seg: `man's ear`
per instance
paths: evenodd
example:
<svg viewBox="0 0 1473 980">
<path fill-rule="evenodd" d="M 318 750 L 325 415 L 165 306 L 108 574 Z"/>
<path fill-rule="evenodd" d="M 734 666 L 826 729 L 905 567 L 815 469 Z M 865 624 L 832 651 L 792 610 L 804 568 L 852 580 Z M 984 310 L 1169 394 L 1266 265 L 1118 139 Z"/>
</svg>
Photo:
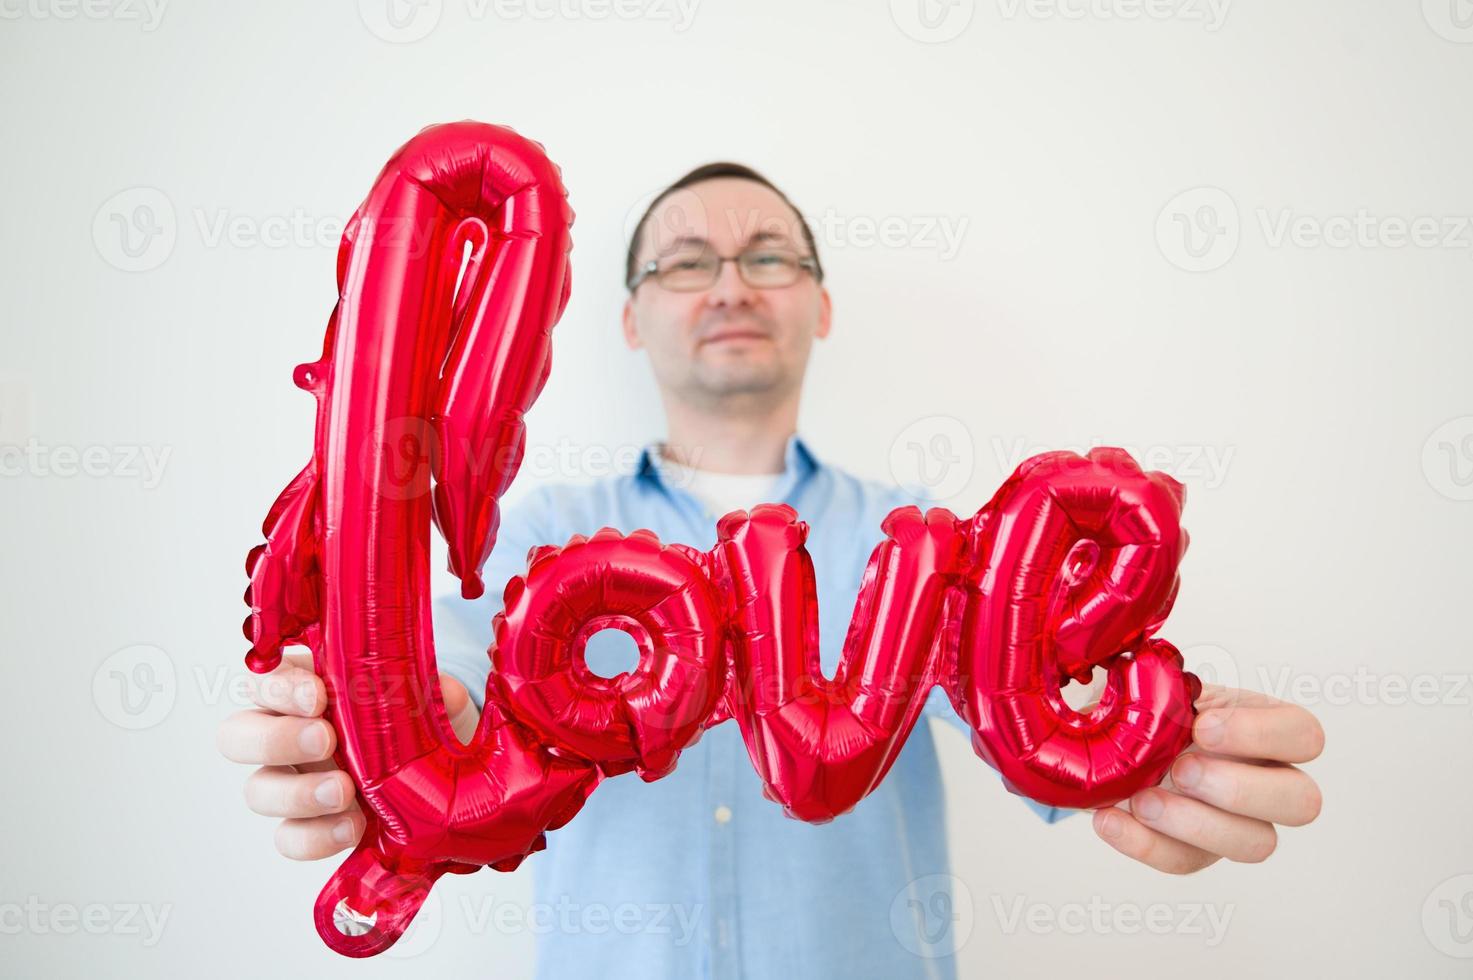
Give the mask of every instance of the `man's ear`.
<svg viewBox="0 0 1473 980">
<path fill-rule="evenodd" d="M 832 307 L 831 298 L 827 288 L 820 286 L 820 307 L 819 320 L 815 335 L 819 339 L 825 338 L 829 335 L 831 327 Z"/>
<path fill-rule="evenodd" d="M 643 346 L 636 327 L 633 306 L 633 299 L 632 295 L 624 302 L 621 321 L 622 331 L 627 347 L 632 350 L 638 350 Z"/>
</svg>

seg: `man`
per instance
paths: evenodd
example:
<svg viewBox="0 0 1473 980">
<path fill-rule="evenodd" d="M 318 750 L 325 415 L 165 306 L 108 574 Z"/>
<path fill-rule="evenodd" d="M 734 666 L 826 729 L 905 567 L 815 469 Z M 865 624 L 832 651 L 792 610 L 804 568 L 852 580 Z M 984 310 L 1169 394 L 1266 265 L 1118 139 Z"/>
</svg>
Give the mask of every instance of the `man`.
<svg viewBox="0 0 1473 980">
<path fill-rule="evenodd" d="M 647 351 L 667 416 L 667 440 L 645 453 L 635 472 L 585 487 L 546 485 L 506 512 L 485 576 L 489 593 L 475 604 L 444 598 L 437 644 L 447 707 L 462 739 L 474 730 L 489 667 L 486 653 L 503 583 L 524 569 L 527 550 L 605 527 L 653 529 L 662 540 L 708 548 L 722 514 L 768 500 L 789 503 L 812 525 L 807 543 L 818 579 L 822 669 L 832 677 L 868 555 L 888 511 L 910 502 L 898 491 L 857 479 L 823 462 L 796 433 L 802 383 L 813 342 L 831 332 L 831 303 L 810 229 L 786 197 L 762 176 L 737 164 L 712 164 L 687 174 L 655 199 L 631 238 L 622 331 L 630 347 Z M 529 859 L 538 901 L 573 910 L 572 927 L 546 930 L 539 938 L 538 969 L 545 977 L 953 977 L 949 919 L 932 915 L 948 869 L 941 780 L 930 729 L 917 726 L 885 781 L 850 813 L 824 826 L 790 820 L 762 792 L 735 723 L 716 725 L 684 752 L 675 773 L 648 785 L 630 775 L 604 781 L 571 824 L 550 834 L 547 850 Z M 1313 760 L 1323 745 L 1321 728 L 1309 712 L 1264 696 L 1216 688 L 1203 692 L 1191 750 L 1178 759 L 1165 783 L 1094 815 L 1095 832 L 1120 852 L 1164 871 L 1186 874 L 1220 860 L 1261 861 L 1275 849 L 1275 824 L 1303 825 L 1319 813 L 1319 788 L 1292 763 Z M 326 694 L 308 659 L 296 657 L 258 685 L 260 710 L 239 713 L 221 726 L 220 748 L 231 759 L 262 766 L 246 781 L 246 801 L 258 813 L 281 818 L 277 848 L 293 859 L 323 858 L 351 846 L 364 831 L 350 779 L 331 765 L 334 731 L 322 718 Z M 608 677 L 631 664 L 618 660 L 621 635 L 606 630 L 589 640 L 589 668 Z M 927 714 L 966 730 L 938 687 L 927 702 Z M 599 907 L 607 929 L 580 928 L 589 907 Z M 1035 806 L 1050 823 L 1068 814 Z"/>
</svg>

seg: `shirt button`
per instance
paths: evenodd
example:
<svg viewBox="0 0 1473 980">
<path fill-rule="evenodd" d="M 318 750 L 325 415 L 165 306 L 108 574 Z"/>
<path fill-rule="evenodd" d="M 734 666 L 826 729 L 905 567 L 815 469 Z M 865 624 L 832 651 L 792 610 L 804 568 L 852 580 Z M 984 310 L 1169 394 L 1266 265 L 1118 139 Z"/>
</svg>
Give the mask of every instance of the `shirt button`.
<svg viewBox="0 0 1473 980">
<path fill-rule="evenodd" d="M 733 814 L 731 809 L 725 805 L 720 805 L 715 808 L 714 815 L 715 821 L 719 824 L 727 824 L 732 818 Z"/>
</svg>

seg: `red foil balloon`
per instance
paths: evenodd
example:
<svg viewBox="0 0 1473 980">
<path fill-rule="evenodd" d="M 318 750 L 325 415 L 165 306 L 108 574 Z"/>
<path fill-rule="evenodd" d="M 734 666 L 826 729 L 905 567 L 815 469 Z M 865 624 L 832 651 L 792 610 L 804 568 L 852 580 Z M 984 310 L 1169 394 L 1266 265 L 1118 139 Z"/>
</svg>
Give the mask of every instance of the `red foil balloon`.
<svg viewBox="0 0 1473 980">
<path fill-rule="evenodd" d="M 505 611 L 495 616 L 490 687 L 516 717 L 566 754 L 596 762 L 608 776 L 635 769 L 650 781 L 673 771 L 679 751 L 694 741 L 706 726 L 722 690 L 726 672 L 722 638 L 723 620 L 720 602 L 700 563 L 702 556 L 681 545 L 662 546 L 652 531 L 638 531 L 626 537 L 605 528 L 590 539 L 575 537 L 565 547 L 533 550 L 526 576 L 512 579 L 505 592 Z M 636 669 L 606 679 L 588 670 L 581 653 L 590 635 L 613 626 L 631 634 L 642 656 Z"/>
<path fill-rule="evenodd" d="M 511 723 L 492 705 L 469 745 L 462 745 L 450 729 L 439 690 L 432 644 L 428 536 L 432 515 L 449 544 L 451 565 L 469 595 L 479 594 L 479 570 L 496 535 L 498 499 L 520 463 L 524 440 L 522 418 L 549 374 L 549 334 L 568 297 L 569 210 L 558 172 L 537 145 L 504 128 L 468 122 L 428 128 L 393 156 L 349 224 L 338 259 L 340 299 L 329 324 L 322 360 L 298 368 L 296 379 L 318 399 L 315 457 L 273 505 L 265 525 L 266 543 L 248 557 L 250 668 L 272 670 L 286 641 L 308 644 L 329 693 L 329 717 L 338 734 L 337 763 L 354 777 L 368 824 L 363 839 L 318 897 L 315 916 L 320 935 L 336 951 L 356 957 L 380 952 L 402 934 L 438 875 L 487 865 L 508 868 L 544 844 L 543 832 L 570 819 L 600 779 L 595 767 L 554 755 L 532 731 Z"/>
<path fill-rule="evenodd" d="M 1190 737 L 1199 680 L 1184 671 L 1180 654 L 1168 643 L 1149 639 L 1170 610 L 1178 588 L 1177 568 L 1188 541 L 1178 522 L 1185 491 L 1178 482 L 1161 474 L 1145 474 L 1119 449 L 1095 449 L 1085 459 L 1071 453 L 1046 453 L 1024 462 L 974 520 L 961 635 L 962 660 L 948 687 L 954 706 L 973 729 L 976 752 L 999 771 L 1010 790 L 1049 805 L 1084 808 L 1115 802 L 1159 781 Z M 1087 681 L 1098 664 L 1108 667 L 1108 683 L 1097 705 L 1087 713 L 1076 712 L 1063 701 L 1060 684 L 1069 677 Z"/>
<path fill-rule="evenodd" d="M 727 515 L 718 525 L 720 559 L 730 580 L 733 633 L 733 676 L 728 701 L 768 797 L 782 804 L 789 815 L 809 821 L 826 821 L 852 808 L 879 783 L 893 763 L 915 723 L 941 667 L 942 611 L 947 589 L 959 578 L 964 540 L 951 513 L 938 508 L 923 516 L 914 506 L 893 511 L 882 524 L 887 540 L 877 546 L 868 562 L 834 679 L 825 680 L 820 668 L 816 586 L 811 559 L 802 546 L 808 530 L 790 507 L 758 506 L 752 513 Z"/>
<path fill-rule="evenodd" d="M 1048 804 L 1093 808 L 1158 781 L 1189 740 L 1197 684 L 1172 646 L 1152 638 L 1173 602 L 1186 537 L 1179 527 L 1182 487 L 1166 476 L 1144 473 L 1120 450 L 1046 454 L 1025 462 L 988 505 L 965 521 L 942 509 L 897 508 L 869 560 L 834 678 L 820 670 L 816 586 L 803 523 L 789 506 L 767 504 L 723 517 L 710 552 L 609 529 L 531 551 L 527 573 L 506 584 L 481 722 L 468 746 L 452 734 L 439 690 L 430 619 L 429 532 L 437 524 L 466 597 L 481 595 L 480 570 L 496 539 L 499 499 L 518 469 L 526 440 L 522 419 L 549 376 L 549 333 L 569 298 L 569 211 L 557 171 L 537 145 L 504 128 L 467 122 L 428 128 L 394 155 L 348 226 L 338 260 L 340 300 L 329 322 L 322 359 L 298 368 L 297 379 L 319 402 L 314 457 L 275 502 L 247 564 L 251 670 L 273 670 L 285 643 L 307 644 L 328 690 L 339 765 L 353 777 L 368 824 L 362 840 L 318 896 L 314 920 L 325 943 L 345 956 L 369 956 L 393 945 L 442 873 L 513 868 L 575 814 L 602 778 L 633 770 L 648 781 L 667 774 L 704 729 L 734 717 L 768 796 L 799 820 L 826 821 L 851 809 L 884 778 L 918 719 L 928 692 L 939 683 L 974 731 L 974 747 L 1014 791 Z M 587 638 L 608 626 L 628 631 L 641 651 L 637 667 L 610 679 L 593 675 L 582 659 Z M 1110 674 L 1102 701 L 1085 713 L 1067 707 L 1060 687 L 1098 667 Z"/>
</svg>

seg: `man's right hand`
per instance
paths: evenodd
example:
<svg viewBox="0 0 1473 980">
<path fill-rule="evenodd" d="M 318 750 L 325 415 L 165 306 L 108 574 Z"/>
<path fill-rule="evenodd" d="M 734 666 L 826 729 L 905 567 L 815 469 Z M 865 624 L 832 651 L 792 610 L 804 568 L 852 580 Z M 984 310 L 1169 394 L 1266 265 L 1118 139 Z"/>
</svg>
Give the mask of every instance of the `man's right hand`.
<svg viewBox="0 0 1473 980">
<path fill-rule="evenodd" d="M 252 699 L 260 708 L 238 711 L 220 724 L 216 742 L 223 755 L 232 761 L 259 766 L 245 781 L 245 799 L 250 809 L 265 816 L 283 818 L 275 833 L 276 848 L 289 859 L 312 860 L 328 857 L 356 844 L 364 831 L 365 819 L 355 797 L 353 780 L 332 762 L 337 740 L 333 726 L 322 717 L 327 701 L 325 685 L 313 671 L 311 656 L 304 653 L 286 654 L 276 671 L 252 677 Z M 442 694 L 453 729 L 463 741 L 468 741 L 480 718 L 463 685 L 442 672 Z"/>
</svg>

